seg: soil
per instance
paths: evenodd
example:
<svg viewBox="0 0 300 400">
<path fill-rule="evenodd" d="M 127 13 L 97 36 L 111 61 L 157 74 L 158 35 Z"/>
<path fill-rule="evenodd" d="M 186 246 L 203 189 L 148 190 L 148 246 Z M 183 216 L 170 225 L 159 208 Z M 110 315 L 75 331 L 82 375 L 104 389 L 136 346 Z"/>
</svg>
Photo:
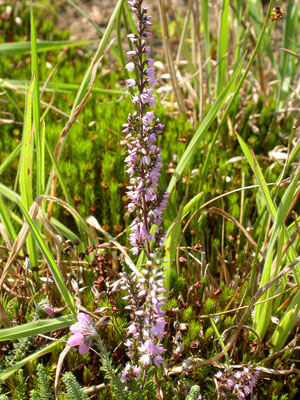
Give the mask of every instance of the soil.
<svg viewBox="0 0 300 400">
<path fill-rule="evenodd" d="M 74 40 L 97 39 L 99 35 L 95 28 L 92 26 L 91 22 L 71 5 L 65 1 L 57 1 L 58 12 L 57 15 L 57 27 L 63 30 L 68 29 L 71 33 L 71 39 Z M 112 13 L 117 3 L 117 0 L 72 0 L 82 10 L 104 31 Z M 183 11 L 186 7 L 186 0 L 166 0 L 170 15 L 175 9 L 177 12 L 179 7 Z M 159 18 L 158 11 L 158 2 L 148 0 L 147 5 L 151 6 L 151 14 L 155 17 Z"/>
</svg>

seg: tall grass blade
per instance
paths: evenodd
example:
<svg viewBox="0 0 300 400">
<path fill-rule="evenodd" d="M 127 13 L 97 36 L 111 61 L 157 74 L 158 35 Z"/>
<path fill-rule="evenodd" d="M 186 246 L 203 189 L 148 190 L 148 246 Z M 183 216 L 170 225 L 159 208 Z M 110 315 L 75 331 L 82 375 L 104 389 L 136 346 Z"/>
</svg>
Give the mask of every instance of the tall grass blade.
<svg viewBox="0 0 300 400">
<path fill-rule="evenodd" d="M 34 139 L 34 135 L 32 127 L 32 98 L 33 90 L 35 82 L 35 77 L 34 75 L 27 96 L 24 131 L 23 133 L 22 150 L 21 158 L 20 163 L 20 191 L 22 202 L 26 210 L 30 210 L 29 209 L 33 201 L 32 182 L 32 165 L 33 161 Z M 37 266 L 37 249 L 32 234 L 30 234 L 27 239 L 28 252 L 30 259 L 32 268 Z M 38 279 L 38 276 L 35 277 Z"/>
<path fill-rule="evenodd" d="M 260 283 L 260 288 L 271 279 L 274 274 L 277 274 L 280 269 L 280 260 L 275 257 L 275 252 L 274 248 L 280 234 L 281 230 L 283 230 L 283 240 L 288 240 L 289 236 L 285 224 L 285 219 L 293 201 L 300 174 L 300 170 L 298 170 L 288 188 L 284 194 L 279 206 L 277 209 L 272 199 L 261 170 L 254 155 L 240 136 L 237 135 L 242 148 L 249 163 L 254 172 L 264 196 L 265 202 L 274 222 L 273 224 L 272 233 L 269 243 L 264 265 L 262 277 Z M 272 301 L 269 301 L 263 304 L 260 304 L 255 307 L 254 328 L 259 334 L 263 338 L 267 330 L 271 315 L 272 309 Z M 287 253 L 289 260 L 294 261 L 297 255 L 295 250 L 292 246 L 288 249 Z M 300 268 L 294 268 L 293 272 L 297 283 L 300 279 Z M 274 293 L 275 288 L 271 288 L 268 292 L 263 295 L 262 300 L 271 297 Z M 285 286 L 283 283 L 281 287 L 283 291 Z"/>
<path fill-rule="evenodd" d="M 57 82 L 48 82 L 46 87 L 45 92 L 76 92 L 80 89 L 80 85 L 71 83 Z M 23 80 L 13 80 L 8 79 L 0 81 L 0 87 L 9 88 L 13 85 L 15 87 L 19 89 L 25 90 L 27 86 L 27 81 Z M 93 87 L 91 91 L 93 93 L 98 94 L 119 95 L 117 96 L 124 95 L 129 95 L 130 93 L 124 90 L 106 89 L 97 87 Z M 46 82 L 40 80 L 39 85 L 39 90 L 41 90 Z"/>
<path fill-rule="evenodd" d="M 1 183 L 0 184 L 0 194 L 5 197 L 11 201 L 15 202 L 13 203 L 17 203 L 21 201 L 22 201 L 21 196 Z"/>
<path fill-rule="evenodd" d="M 118 0 L 105 31 L 101 39 L 97 52 L 94 57 L 95 57 L 95 61 L 99 59 L 104 53 L 106 48 L 109 43 L 110 36 L 115 25 L 117 21 L 118 15 L 121 12 L 124 0 Z M 71 114 L 72 114 L 81 101 L 84 96 L 89 84 L 91 77 L 94 64 L 92 63 L 86 72 L 76 96 L 73 106 Z"/>
<path fill-rule="evenodd" d="M 239 66 L 234 73 L 231 79 L 217 99 L 212 107 L 201 123 L 194 135 L 185 152 L 181 158 L 176 169 L 173 174 L 167 190 L 170 194 L 174 188 L 176 183 L 181 176 L 185 168 L 191 160 L 193 156 L 197 150 L 199 145 L 204 138 L 209 128 L 213 122 L 228 97 L 238 75 L 243 65 L 244 57 L 241 61 Z"/>
<path fill-rule="evenodd" d="M 300 311 L 300 299 L 298 295 L 297 297 L 297 304 L 294 305 L 290 310 L 286 312 L 284 316 L 280 321 L 273 334 L 271 339 L 271 343 L 273 344 L 275 349 L 279 350 L 282 349 L 285 344 L 290 333 L 294 325 Z"/>
<path fill-rule="evenodd" d="M 0 175 L 4 172 L 6 168 L 10 166 L 10 165 L 13 161 L 19 154 L 21 151 L 22 147 L 22 143 L 19 143 L 15 148 L 2 163 L 0 166 Z"/>
<path fill-rule="evenodd" d="M 286 8 L 284 25 L 283 40 L 282 47 L 289 50 L 293 51 L 297 51 L 296 45 L 293 43 L 296 43 L 299 36 L 298 34 L 299 22 L 299 2 L 294 2 L 293 0 L 289 0 Z M 296 70 L 293 56 L 285 51 L 281 52 L 279 72 L 280 76 L 280 82 L 277 106 L 277 110 L 283 107 L 285 101 L 290 93 L 290 86 L 292 82 L 295 75 Z"/>
<path fill-rule="evenodd" d="M 45 244 L 43 239 L 41 235 L 38 231 L 28 213 L 24 206 L 19 202 L 20 209 L 21 208 L 25 218 L 30 227 L 31 231 L 41 250 L 45 258 L 51 272 L 54 278 L 56 284 L 61 294 L 64 301 L 68 306 L 71 312 L 76 316 L 76 310 L 73 298 L 66 285 L 59 269 L 55 262 L 55 261 L 50 251 Z"/>
<path fill-rule="evenodd" d="M 44 162 L 42 159 L 42 154 L 43 152 L 40 133 L 40 112 L 39 79 L 39 68 L 38 63 L 36 30 L 34 17 L 33 13 L 32 0 L 30 0 L 30 13 L 31 35 L 31 75 L 35 76 L 33 88 L 33 118 L 35 137 L 36 148 L 37 162 L 37 195 L 43 194 L 45 186 L 45 179 Z"/>
<path fill-rule="evenodd" d="M 206 71 L 207 81 L 207 86 L 208 96 L 210 96 L 211 90 L 211 59 L 210 61 L 211 56 L 210 49 L 211 49 L 210 36 L 210 26 L 209 15 L 210 17 L 208 0 L 203 0 L 201 1 L 202 5 L 202 15 L 204 28 L 204 32 L 205 54 Z"/>
<path fill-rule="evenodd" d="M 71 0 L 65 0 L 73 7 L 89 21 L 93 26 L 98 33 L 102 36 L 103 36 L 103 32 L 95 21 L 93 21 L 87 13 L 81 8 Z M 111 46 L 111 50 L 121 65 L 122 65 L 121 60 L 121 56 L 118 51 L 114 46 Z"/>
<path fill-rule="evenodd" d="M 171 272 L 172 270 L 174 261 L 176 257 L 176 254 L 180 239 L 182 228 L 181 229 L 183 211 L 184 209 L 184 202 L 182 202 L 176 217 L 167 234 L 166 240 L 164 245 L 166 249 L 167 255 L 168 253 L 166 266 L 167 270 L 166 272 L 165 287 L 168 293 L 169 290 Z"/>
<path fill-rule="evenodd" d="M 1 194 L 0 197 L 0 212 L 1 220 L 5 227 L 9 238 L 12 243 L 15 241 L 17 236 L 14 228 L 12 223 L 8 212 L 4 203 Z"/>
<path fill-rule="evenodd" d="M 229 0 L 223 0 L 220 29 L 218 41 L 218 50 L 217 59 L 218 63 L 216 81 L 216 90 L 215 97 L 217 98 L 225 86 L 226 79 L 227 65 L 228 60 L 226 57 L 228 50 L 228 40 L 229 18 Z"/>
<path fill-rule="evenodd" d="M 84 46 L 84 45 L 97 42 L 96 40 L 84 40 L 82 41 L 39 41 L 36 43 L 37 47 L 37 52 L 48 52 L 54 50 L 58 50 L 68 46 L 68 48 L 73 47 Z M 25 42 L 18 42 L 0 43 L 0 56 L 9 56 L 27 54 L 31 53 L 31 44 L 30 40 Z"/>
</svg>

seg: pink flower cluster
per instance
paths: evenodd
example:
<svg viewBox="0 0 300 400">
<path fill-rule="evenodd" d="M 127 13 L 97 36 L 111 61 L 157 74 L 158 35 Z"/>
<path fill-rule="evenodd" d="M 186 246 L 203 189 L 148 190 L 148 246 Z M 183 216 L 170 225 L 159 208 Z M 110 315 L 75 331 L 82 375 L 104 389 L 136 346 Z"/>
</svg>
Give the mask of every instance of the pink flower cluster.
<svg viewBox="0 0 300 400">
<path fill-rule="evenodd" d="M 137 372 L 139 366 L 147 367 L 151 365 L 159 366 L 163 361 L 162 355 L 165 350 L 160 342 L 163 338 L 165 334 L 164 328 L 166 323 L 164 317 L 164 312 L 161 308 L 164 306 L 166 297 L 162 295 L 165 291 L 163 286 L 164 276 L 158 265 L 151 269 L 152 263 L 149 259 L 148 264 L 149 269 L 142 269 L 143 276 L 137 283 L 135 277 L 128 278 L 125 273 L 123 276 L 124 282 L 122 289 L 130 293 L 122 298 L 130 303 L 125 307 L 132 312 L 133 320 L 129 327 L 128 332 L 130 337 L 125 343 L 128 349 L 127 355 L 136 362 L 133 366 Z M 129 380 L 130 376 L 127 371 L 133 372 L 129 362 L 123 373 L 122 377 L 123 381 Z"/>
<path fill-rule="evenodd" d="M 123 371 L 122 378 L 123 383 L 141 379 L 142 387 L 145 383 L 145 374 L 149 367 L 153 365 L 159 367 L 163 361 L 164 348 L 161 343 L 164 336 L 165 321 L 163 307 L 165 298 L 162 294 L 166 291 L 163 286 L 164 276 L 160 266 L 160 262 L 153 252 L 163 244 L 165 233 L 163 227 L 163 211 L 166 207 L 168 196 L 166 192 L 159 189 L 158 181 L 161 174 L 162 163 L 161 150 L 157 145 L 157 135 L 163 133 L 164 127 L 150 108 L 155 106 L 156 101 L 153 95 L 153 88 L 155 84 L 155 76 L 154 59 L 149 56 L 151 50 L 145 39 L 151 35 L 149 28 L 152 24 L 148 7 L 143 7 L 143 0 L 130 0 L 129 4 L 138 21 L 137 32 L 128 35 L 133 48 L 126 53 L 131 59 L 124 68 L 130 73 L 135 73 L 134 77 L 127 79 L 127 83 L 135 92 L 132 97 L 132 101 L 138 110 L 128 116 L 128 121 L 123 126 L 128 152 L 128 156 L 124 159 L 127 166 L 127 172 L 130 176 L 130 183 L 127 189 L 127 195 L 130 201 L 128 205 L 129 212 L 135 212 L 136 216 L 130 227 L 130 241 L 133 246 L 131 250 L 135 255 L 144 250 L 148 258 L 147 267 L 141 271 L 142 275 L 139 279 L 133 274 L 129 277 L 124 272 L 122 289 L 129 293 L 123 298 L 129 302 L 125 309 L 130 310 L 132 321 L 128 330 L 129 337 L 125 343 L 130 360 Z M 154 224 L 156 228 L 152 231 Z"/>
<path fill-rule="evenodd" d="M 251 366 L 247 366 L 241 371 L 231 372 L 226 366 L 224 372 L 220 371 L 214 376 L 217 378 L 220 395 L 220 397 L 224 399 L 230 398 L 235 398 L 238 400 L 245 400 L 248 396 L 253 394 L 253 390 L 255 387 L 260 374 L 260 370 L 259 367 L 255 368 Z"/>
<path fill-rule="evenodd" d="M 136 211 L 136 217 L 130 228 L 132 232 L 130 236 L 130 241 L 133 246 L 131 250 L 135 255 L 144 249 L 149 257 L 150 251 L 150 242 L 154 241 L 154 247 L 160 247 L 164 240 L 164 231 L 161 226 L 163 221 L 162 214 L 168 199 L 168 194 L 158 189 L 158 181 L 162 167 L 161 150 L 157 145 L 157 135 L 163 133 L 164 126 L 160 122 L 148 108 L 154 107 L 156 101 L 153 95 L 153 87 L 155 83 L 154 59 L 147 57 L 151 50 L 145 39 L 152 34 L 147 30 L 152 24 L 150 15 L 147 15 L 149 7 L 142 7 L 143 0 L 127 1 L 138 18 L 138 33 L 128 35 L 134 49 L 128 51 L 127 55 L 133 59 L 125 67 L 130 73 L 137 71 L 138 79 L 131 78 L 127 79 L 128 86 L 137 88 L 136 92 L 132 97 L 132 102 L 138 107 L 138 112 L 129 115 L 127 124 L 123 124 L 123 133 L 126 133 L 126 141 L 128 149 L 128 156 L 124 159 L 128 167 L 126 172 L 131 176 L 130 184 L 127 188 L 127 195 L 130 200 L 128 207 L 130 212 Z M 150 232 L 153 225 L 157 226 L 155 233 Z"/>
</svg>

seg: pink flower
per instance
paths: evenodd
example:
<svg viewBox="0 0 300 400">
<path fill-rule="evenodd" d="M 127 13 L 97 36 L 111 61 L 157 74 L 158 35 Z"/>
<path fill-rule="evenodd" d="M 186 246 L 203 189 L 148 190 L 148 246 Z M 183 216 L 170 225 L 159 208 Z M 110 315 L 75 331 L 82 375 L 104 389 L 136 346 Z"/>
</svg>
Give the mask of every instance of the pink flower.
<svg viewBox="0 0 300 400">
<path fill-rule="evenodd" d="M 146 112 L 145 116 L 144 114 L 143 120 L 142 118 L 144 124 L 147 125 L 148 125 L 153 121 L 154 117 L 154 112 L 152 111 L 148 112 Z"/>
<path fill-rule="evenodd" d="M 131 51 L 127 51 L 127 55 L 130 56 L 136 56 L 137 54 L 137 52 L 133 50 L 129 50 Z"/>
<path fill-rule="evenodd" d="M 129 87 L 133 87 L 136 86 L 136 80 L 134 79 L 127 79 L 126 81 Z"/>
<path fill-rule="evenodd" d="M 151 67 L 150 67 L 145 70 L 148 77 L 150 78 L 154 78 L 155 72 L 155 70 L 153 66 Z"/>
<path fill-rule="evenodd" d="M 134 72 L 133 71 L 135 67 L 135 63 L 133 62 L 128 62 L 130 63 L 126 64 L 125 68 L 130 72 Z"/>
<path fill-rule="evenodd" d="M 135 44 L 137 40 L 136 37 L 136 35 L 132 33 L 133 34 L 128 34 L 127 36 L 133 44 Z"/>
<path fill-rule="evenodd" d="M 95 324 L 91 318 L 87 314 L 83 313 L 78 313 L 77 318 L 79 321 L 70 326 L 70 330 L 73 334 L 67 341 L 68 345 L 73 346 L 79 346 L 79 354 L 86 354 L 89 350 L 91 346 L 92 338 L 98 335 Z"/>
</svg>

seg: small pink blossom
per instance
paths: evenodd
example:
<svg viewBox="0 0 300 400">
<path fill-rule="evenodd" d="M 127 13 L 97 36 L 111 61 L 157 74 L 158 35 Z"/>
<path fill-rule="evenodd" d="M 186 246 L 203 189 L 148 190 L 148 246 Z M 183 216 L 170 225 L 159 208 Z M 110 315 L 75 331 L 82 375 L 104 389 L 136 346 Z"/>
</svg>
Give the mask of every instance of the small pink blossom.
<svg viewBox="0 0 300 400">
<path fill-rule="evenodd" d="M 70 326 L 70 330 L 73 334 L 67 341 L 68 345 L 73 346 L 79 346 L 79 354 L 86 354 L 89 350 L 91 345 L 92 339 L 98 335 L 95 324 L 91 318 L 87 314 L 83 313 L 78 313 L 77 316 L 78 322 L 77 322 Z"/>
<path fill-rule="evenodd" d="M 136 80 L 134 79 L 127 79 L 126 81 L 129 87 L 133 87 L 136 86 Z"/>
<path fill-rule="evenodd" d="M 137 52 L 133 50 L 129 50 L 131 51 L 127 51 L 127 55 L 129 56 L 133 56 L 132 57 L 137 55 Z"/>
<path fill-rule="evenodd" d="M 133 62 L 128 62 L 130 63 L 126 64 L 125 69 L 126 69 L 130 72 L 133 72 L 135 68 L 135 63 Z"/>
</svg>

